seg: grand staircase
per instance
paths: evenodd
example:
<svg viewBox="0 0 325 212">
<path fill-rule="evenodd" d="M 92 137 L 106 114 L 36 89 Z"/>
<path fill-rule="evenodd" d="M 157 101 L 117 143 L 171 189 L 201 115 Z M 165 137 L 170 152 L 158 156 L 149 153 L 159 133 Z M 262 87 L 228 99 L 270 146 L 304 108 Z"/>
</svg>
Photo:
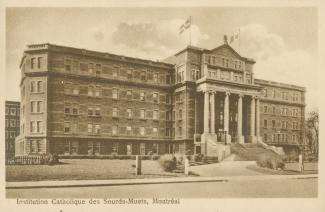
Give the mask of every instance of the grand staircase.
<svg viewBox="0 0 325 212">
<path fill-rule="evenodd" d="M 235 160 L 248 161 L 257 161 L 260 156 L 261 155 L 275 157 L 280 157 L 280 155 L 273 151 L 269 149 L 267 149 L 261 145 L 259 144 L 254 144 L 250 143 L 242 144 L 234 143 L 236 144 L 231 144 L 231 153 L 236 155 Z"/>
</svg>

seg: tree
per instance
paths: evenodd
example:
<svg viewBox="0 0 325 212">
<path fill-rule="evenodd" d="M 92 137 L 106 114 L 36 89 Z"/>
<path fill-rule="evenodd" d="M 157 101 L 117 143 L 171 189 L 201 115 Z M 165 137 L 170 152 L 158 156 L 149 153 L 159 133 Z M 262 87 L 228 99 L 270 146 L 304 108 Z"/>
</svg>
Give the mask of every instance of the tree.
<svg viewBox="0 0 325 212">
<path fill-rule="evenodd" d="M 318 158 L 319 139 L 319 114 L 317 110 L 316 110 L 308 113 L 306 123 L 306 144 L 308 147 L 310 151 L 315 157 L 317 160 Z"/>
</svg>

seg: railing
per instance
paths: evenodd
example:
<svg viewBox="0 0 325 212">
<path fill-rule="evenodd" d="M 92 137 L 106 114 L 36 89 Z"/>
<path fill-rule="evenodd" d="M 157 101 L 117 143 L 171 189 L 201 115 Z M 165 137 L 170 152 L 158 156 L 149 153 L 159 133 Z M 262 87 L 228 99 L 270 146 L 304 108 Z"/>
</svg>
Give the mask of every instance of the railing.
<svg viewBox="0 0 325 212">
<path fill-rule="evenodd" d="M 29 155 L 27 156 L 16 156 L 11 158 L 7 158 L 6 161 L 6 165 L 36 165 L 43 164 L 45 159 L 45 156 L 41 155 Z"/>
</svg>

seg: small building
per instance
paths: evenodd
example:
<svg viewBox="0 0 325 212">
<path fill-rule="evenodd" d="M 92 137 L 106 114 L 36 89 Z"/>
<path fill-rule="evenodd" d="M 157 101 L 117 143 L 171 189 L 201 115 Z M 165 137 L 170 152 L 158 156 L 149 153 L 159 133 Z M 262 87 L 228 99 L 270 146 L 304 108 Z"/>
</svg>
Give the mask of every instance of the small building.
<svg viewBox="0 0 325 212">
<path fill-rule="evenodd" d="M 20 102 L 14 101 L 5 101 L 5 158 L 9 158 L 15 155 L 15 139 L 20 133 Z"/>
</svg>

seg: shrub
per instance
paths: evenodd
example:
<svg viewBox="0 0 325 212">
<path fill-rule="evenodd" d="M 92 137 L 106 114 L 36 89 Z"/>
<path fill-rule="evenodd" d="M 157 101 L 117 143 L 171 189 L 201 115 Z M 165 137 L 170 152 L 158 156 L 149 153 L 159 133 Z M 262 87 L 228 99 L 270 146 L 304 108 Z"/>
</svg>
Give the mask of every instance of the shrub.
<svg viewBox="0 0 325 212">
<path fill-rule="evenodd" d="M 262 154 L 264 155 L 259 155 L 257 161 L 256 161 L 259 166 L 271 169 L 276 169 L 281 168 L 279 169 L 284 169 L 285 163 L 284 165 L 284 160 L 281 156 L 271 155 L 266 155 Z"/>
<path fill-rule="evenodd" d="M 194 157 L 194 161 L 197 162 L 202 162 L 202 160 L 204 156 L 203 154 L 199 153 L 200 154 L 195 154 Z"/>
<path fill-rule="evenodd" d="M 277 162 L 276 167 L 276 169 L 279 169 L 284 170 L 285 166 L 285 163 L 280 161 L 281 162 Z"/>
<path fill-rule="evenodd" d="M 165 171 L 171 172 L 172 171 L 175 169 L 176 169 L 177 159 L 172 155 L 163 155 L 163 157 L 162 155 L 158 161 L 159 163 Z"/>
<path fill-rule="evenodd" d="M 151 158 L 151 160 L 157 160 L 161 157 L 158 155 L 152 155 Z"/>
<path fill-rule="evenodd" d="M 174 157 L 176 158 L 177 164 L 182 164 L 184 160 L 184 155 L 180 154 L 175 154 Z"/>
</svg>

